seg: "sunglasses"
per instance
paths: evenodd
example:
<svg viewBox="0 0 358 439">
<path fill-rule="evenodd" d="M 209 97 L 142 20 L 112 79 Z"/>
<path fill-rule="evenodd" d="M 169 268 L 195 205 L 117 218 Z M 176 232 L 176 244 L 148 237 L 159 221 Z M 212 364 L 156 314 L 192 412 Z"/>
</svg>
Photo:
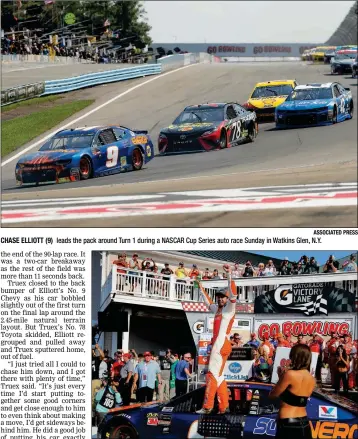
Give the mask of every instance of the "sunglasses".
<svg viewBox="0 0 358 439">
<path fill-rule="evenodd" d="M 184 359 L 191 359 L 191 357 L 184 357 Z"/>
</svg>

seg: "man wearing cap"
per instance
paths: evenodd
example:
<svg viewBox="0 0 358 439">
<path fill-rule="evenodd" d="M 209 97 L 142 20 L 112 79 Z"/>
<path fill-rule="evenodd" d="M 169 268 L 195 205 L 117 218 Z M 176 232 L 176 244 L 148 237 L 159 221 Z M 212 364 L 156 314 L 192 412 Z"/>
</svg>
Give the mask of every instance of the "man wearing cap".
<svg viewBox="0 0 358 439">
<path fill-rule="evenodd" d="M 260 343 L 257 339 L 256 337 L 256 333 L 252 332 L 250 336 L 251 337 L 250 341 L 247 342 L 248 345 L 253 348 L 258 349 Z"/>
<path fill-rule="evenodd" d="M 291 334 L 290 332 L 286 332 L 284 335 L 285 339 L 289 344 L 290 347 L 293 347 L 294 343 L 291 338 Z"/>
<path fill-rule="evenodd" d="M 156 377 L 158 380 L 158 385 L 161 386 L 162 384 L 159 365 L 157 362 L 152 359 L 152 353 L 148 351 L 144 353 L 144 362 L 140 363 L 136 366 L 133 384 L 133 391 L 137 386 L 137 400 L 140 402 L 151 402 L 153 399 Z"/>
<path fill-rule="evenodd" d="M 193 263 L 192 268 L 189 274 L 190 279 L 194 279 L 198 277 L 200 274 L 200 273 L 199 269 L 198 269 L 196 264 L 194 264 Z"/>
<path fill-rule="evenodd" d="M 223 373 L 224 367 L 228 357 L 232 351 L 232 347 L 229 338 L 232 326 L 234 322 L 236 308 L 237 292 L 236 285 L 231 276 L 231 269 L 228 265 L 224 265 L 223 269 L 228 275 L 228 288 L 219 290 L 216 294 L 217 298 L 217 305 L 215 305 L 203 287 L 201 283 L 198 284 L 203 296 L 204 301 L 211 311 L 215 313 L 213 328 L 212 349 L 209 362 L 206 383 L 206 387 L 203 408 L 196 413 L 202 414 L 209 414 L 213 409 L 215 396 L 217 393 L 219 405 L 219 413 L 224 415 L 227 411 L 229 406 L 228 391 L 226 382 Z"/>
<path fill-rule="evenodd" d="M 123 403 L 124 406 L 130 405 L 131 395 L 131 390 L 133 378 L 134 371 L 134 367 L 133 363 L 131 359 L 131 353 L 124 353 L 122 358 L 124 363 L 123 367 L 120 369 L 120 373 L 119 390 L 122 397 Z"/>
</svg>

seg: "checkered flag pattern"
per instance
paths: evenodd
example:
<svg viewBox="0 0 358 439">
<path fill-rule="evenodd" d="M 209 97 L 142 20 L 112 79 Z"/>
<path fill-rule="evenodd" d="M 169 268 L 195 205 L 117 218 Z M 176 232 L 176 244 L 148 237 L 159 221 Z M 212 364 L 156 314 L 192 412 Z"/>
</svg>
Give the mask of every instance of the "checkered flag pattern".
<svg viewBox="0 0 358 439">
<path fill-rule="evenodd" d="M 277 309 L 273 306 L 271 297 L 267 294 L 256 297 L 256 301 L 255 306 L 255 312 L 260 313 L 277 313 Z M 259 310 L 256 309 L 257 308 L 259 308 Z"/>
<path fill-rule="evenodd" d="M 206 306 L 204 302 L 182 302 L 182 307 L 185 312 L 208 312 L 209 310 L 207 306 Z"/>
<path fill-rule="evenodd" d="M 298 310 L 302 310 L 305 315 L 309 316 L 313 315 L 317 313 L 317 311 L 322 313 L 328 315 L 327 304 L 327 300 L 323 298 L 323 294 L 319 294 L 321 295 L 318 295 L 315 302 L 311 302 L 303 304 L 299 306 L 293 307 L 289 307 L 287 308 Z"/>
<path fill-rule="evenodd" d="M 354 297 L 347 296 L 347 295 L 346 291 L 337 289 L 335 289 L 329 294 L 328 298 L 329 308 L 333 310 L 331 311 L 346 312 L 353 312 L 355 311 L 354 302 Z"/>
</svg>

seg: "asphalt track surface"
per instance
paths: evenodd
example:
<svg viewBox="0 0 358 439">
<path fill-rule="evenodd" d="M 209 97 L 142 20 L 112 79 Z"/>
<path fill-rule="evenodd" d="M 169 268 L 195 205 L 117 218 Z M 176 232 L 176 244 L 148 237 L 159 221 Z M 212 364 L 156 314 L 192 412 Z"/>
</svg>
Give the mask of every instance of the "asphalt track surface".
<svg viewBox="0 0 358 439">
<path fill-rule="evenodd" d="M 16 159 L 2 167 L 3 202 L 21 202 L 28 200 L 57 199 L 60 205 L 63 198 L 98 197 L 117 195 L 146 195 L 155 197 L 164 192 L 170 200 L 176 200 L 178 194 L 187 191 L 202 191 L 204 197 L 207 190 L 255 187 L 357 182 L 357 134 L 356 119 L 331 126 L 276 131 L 273 124 L 261 124 L 259 135 L 253 144 L 245 144 L 221 151 L 164 157 L 157 157 L 141 171 L 122 174 L 70 184 L 54 185 L 19 189 L 14 186 L 14 168 Z M 169 125 L 185 105 L 213 101 L 245 101 L 256 82 L 266 80 L 284 78 L 296 78 L 299 83 L 337 81 L 350 88 L 354 97 L 354 105 L 357 110 L 357 81 L 347 76 L 331 76 L 329 66 L 304 64 L 300 62 L 229 64 L 201 64 L 192 66 L 159 78 L 132 91 L 83 119 L 75 125 L 80 126 L 88 125 L 119 124 L 137 129 L 147 129 L 155 143 L 161 127 Z M 146 215 L 127 217 L 100 218 L 101 227 L 148 227 L 148 225 L 162 227 L 180 226 L 195 227 L 205 226 L 272 227 L 306 226 L 311 227 L 357 227 L 357 208 L 355 199 L 355 205 L 328 206 L 312 205 L 278 210 L 269 208 L 259 211 L 228 211 L 223 208 L 215 212 L 186 213 L 178 211 L 175 215 Z M 75 92 L 80 96 L 93 96 L 97 99 L 93 109 L 117 95 L 149 79 L 145 78 Z M 50 226 L 69 227 L 98 226 L 98 218 L 83 219 L 52 220 L 39 223 L 42 227 Z M 90 106 L 72 119 L 89 112 Z M 7 226 L 21 226 L 22 222 L 12 223 Z M 31 222 L 26 226 L 37 226 L 37 222 Z"/>
</svg>

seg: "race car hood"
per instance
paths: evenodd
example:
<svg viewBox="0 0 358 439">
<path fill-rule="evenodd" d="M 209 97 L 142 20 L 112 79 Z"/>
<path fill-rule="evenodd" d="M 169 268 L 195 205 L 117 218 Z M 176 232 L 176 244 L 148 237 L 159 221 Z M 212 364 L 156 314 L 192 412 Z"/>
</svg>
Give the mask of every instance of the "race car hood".
<svg viewBox="0 0 358 439">
<path fill-rule="evenodd" d="M 332 63 L 333 64 L 340 64 L 349 65 L 354 63 L 354 59 L 334 59 Z"/>
<path fill-rule="evenodd" d="M 175 125 L 171 125 L 161 130 L 161 133 L 165 134 L 178 133 L 183 133 L 187 132 L 194 133 L 198 133 L 198 134 L 206 132 L 216 128 L 219 126 L 220 122 L 204 122 L 202 123 L 190 123 Z"/>
<path fill-rule="evenodd" d="M 277 109 L 278 110 L 302 110 L 320 108 L 324 106 L 328 106 L 331 102 L 331 100 L 329 99 L 320 99 L 316 100 L 312 100 L 294 101 L 287 101 L 280 105 Z"/>
<path fill-rule="evenodd" d="M 283 103 L 287 98 L 287 96 L 274 96 L 276 97 L 264 98 L 251 98 L 248 100 L 248 104 L 259 109 L 269 108 L 276 107 Z"/>
<path fill-rule="evenodd" d="M 79 151 L 77 150 L 57 150 L 55 151 L 38 151 L 34 153 L 25 155 L 19 159 L 18 164 L 30 164 L 35 165 L 52 163 L 59 160 L 67 160 L 72 159 L 73 155 Z"/>
</svg>

